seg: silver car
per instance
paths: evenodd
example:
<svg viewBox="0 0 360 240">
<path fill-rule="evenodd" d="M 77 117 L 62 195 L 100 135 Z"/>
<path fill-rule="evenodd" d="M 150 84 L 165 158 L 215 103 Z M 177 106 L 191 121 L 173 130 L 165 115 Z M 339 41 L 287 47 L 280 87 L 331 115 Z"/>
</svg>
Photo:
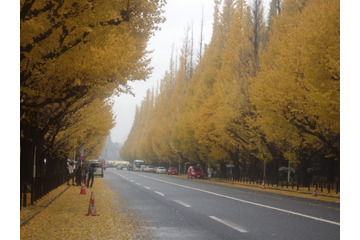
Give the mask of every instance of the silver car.
<svg viewBox="0 0 360 240">
<path fill-rule="evenodd" d="M 156 173 L 163 174 L 165 174 L 166 173 L 166 169 L 163 167 L 159 167 L 156 169 Z"/>
</svg>

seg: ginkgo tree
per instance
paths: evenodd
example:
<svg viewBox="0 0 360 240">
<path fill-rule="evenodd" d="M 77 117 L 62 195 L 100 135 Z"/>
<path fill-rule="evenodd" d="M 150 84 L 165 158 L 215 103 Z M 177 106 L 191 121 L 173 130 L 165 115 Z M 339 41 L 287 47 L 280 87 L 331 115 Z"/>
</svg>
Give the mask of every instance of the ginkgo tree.
<svg viewBox="0 0 360 240">
<path fill-rule="evenodd" d="M 67 1 L 49 1 L 21 0 L 20 5 L 20 115 L 21 137 L 21 179 L 28 182 L 32 180 L 32 159 L 36 156 L 38 165 L 42 163 L 44 141 L 46 136 L 62 121 L 96 100 L 103 101 L 113 95 L 130 91 L 126 83 L 132 80 L 145 80 L 151 71 L 148 54 L 146 47 L 149 39 L 164 20 L 162 16 L 162 8 L 166 2 L 162 0 L 124 0 L 110 1 L 106 0 L 88 1 L 71 0 Z M 42 168 L 36 168 L 39 175 Z"/>
<path fill-rule="evenodd" d="M 261 171 L 266 169 L 266 178 L 276 182 L 280 177 L 279 168 L 290 163 L 297 171 L 298 182 L 303 185 L 308 185 L 311 179 L 308 173 L 315 168 L 320 175 L 332 181 L 339 176 L 340 150 L 340 83 L 340 0 L 272 0 L 266 26 L 264 14 L 263 1 L 225 0 L 227 1 L 215 1 L 213 31 L 211 42 L 205 47 L 205 51 L 193 75 L 189 79 L 182 66 L 175 75 L 167 73 L 159 95 L 152 101 L 150 115 L 147 101 L 139 108 L 128 143 L 123 152 L 132 157 L 136 155 L 156 157 L 155 162 L 161 162 L 164 158 L 173 163 L 179 162 L 220 167 L 221 173 L 225 176 L 227 169 L 226 164 L 233 163 L 232 173 L 234 177 L 261 178 Z M 148 124 L 141 116 L 147 117 Z M 147 141 L 141 142 L 145 135 Z M 152 141 L 152 149 L 148 147 Z"/>
<path fill-rule="evenodd" d="M 212 94 L 212 89 L 220 67 L 221 67 L 221 58 L 226 44 L 229 27 L 231 23 L 231 19 L 233 12 L 233 0 L 227 0 L 222 7 L 221 5 L 221 1 L 215 1 L 213 31 L 211 41 L 205 51 L 203 57 L 200 62 L 195 73 L 190 81 L 185 98 L 183 100 L 183 112 L 174 126 L 171 140 L 175 149 L 188 159 L 189 162 L 195 163 L 199 162 L 203 165 L 209 164 L 211 160 L 209 154 L 208 155 L 209 150 L 207 146 L 199 142 L 195 135 L 198 125 L 199 119 L 198 115 L 202 106 Z"/>
<path fill-rule="evenodd" d="M 261 57 L 260 71 L 252 83 L 252 101 L 256 106 L 256 110 L 259 115 L 258 125 L 268 141 L 277 143 L 281 148 L 286 158 L 295 164 L 303 165 L 302 172 L 306 171 L 308 160 L 318 156 L 328 159 L 327 164 L 329 169 L 328 174 L 329 180 L 334 180 L 334 176 L 339 169 L 336 165 L 340 159 L 340 77 L 340 21 L 339 17 L 340 0 L 316 0 L 300 1 L 288 0 L 283 3 L 283 10 L 280 17 L 273 19 L 272 32 L 269 37 L 268 49 Z"/>
</svg>

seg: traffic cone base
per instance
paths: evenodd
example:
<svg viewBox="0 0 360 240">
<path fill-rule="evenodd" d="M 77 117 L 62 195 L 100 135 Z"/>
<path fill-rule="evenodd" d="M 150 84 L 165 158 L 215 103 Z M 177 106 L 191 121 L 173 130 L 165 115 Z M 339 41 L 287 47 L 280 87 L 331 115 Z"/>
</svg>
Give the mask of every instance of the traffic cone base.
<svg viewBox="0 0 360 240">
<path fill-rule="evenodd" d="M 85 183 L 83 179 L 81 186 L 81 189 L 80 194 L 86 195 L 86 192 Z"/>
<path fill-rule="evenodd" d="M 313 192 L 312 191 L 312 196 L 316 197 L 317 196 L 316 189 L 316 185 L 314 185 Z"/>
<path fill-rule="evenodd" d="M 265 189 L 265 185 L 264 180 L 262 182 L 261 189 Z"/>
<path fill-rule="evenodd" d="M 94 194 L 92 191 L 89 205 L 88 214 L 88 216 L 97 216 L 100 214 L 97 214 L 95 203 Z"/>
</svg>

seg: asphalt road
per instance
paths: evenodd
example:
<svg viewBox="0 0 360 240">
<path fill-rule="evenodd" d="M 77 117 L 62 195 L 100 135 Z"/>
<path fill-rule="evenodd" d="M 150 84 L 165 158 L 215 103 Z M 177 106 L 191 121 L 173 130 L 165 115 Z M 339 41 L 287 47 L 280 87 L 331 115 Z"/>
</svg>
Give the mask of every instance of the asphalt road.
<svg viewBox="0 0 360 240">
<path fill-rule="evenodd" d="M 129 207 L 138 211 L 148 224 L 152 234 L 151 239 L 278 239 L 292 239 L 321 240 L 340 239 L 340 204 L 325 203 L 314 200 L 309 200 L 252 190 L 229 187 L 214 184 L 210 184 L 203 180 L 177 178 L 161 174 L 134 172 L 124 170 L 108 169 L 105 172 L 105 178 L 113 188 L 127 203 Z"/>
</svg>

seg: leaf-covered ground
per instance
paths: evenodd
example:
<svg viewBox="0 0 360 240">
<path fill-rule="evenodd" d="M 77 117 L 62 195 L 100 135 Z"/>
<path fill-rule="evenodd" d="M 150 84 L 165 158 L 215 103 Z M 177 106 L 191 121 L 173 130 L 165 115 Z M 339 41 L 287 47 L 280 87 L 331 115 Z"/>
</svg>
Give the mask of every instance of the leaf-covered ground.
<svg viewBox="0 0 360 240">
<path fill-rule="evenodd" d="M 20 233 L 21 239 L 150 239 L 150 235 L 144 224 L 135 212 L 126 207 L 123 202 L 110 188 L 102 178 L 95 178 L 93 188 L 86 189 L 86 195 L 80 195 L 81 187 L 71 186 L 48 206 L 20 229 Z M 51 192 L 33 206 L 21 210 L 20 215 L 21 222 L 27 217 L 40 209 L 45 202 L 52 199 L 68 186 L 65 184 Z M 100 216 L 87 216 L 90 201 L 91 191 L 94 192 L 95 203 L 97 212 Z"/>
</svg>

